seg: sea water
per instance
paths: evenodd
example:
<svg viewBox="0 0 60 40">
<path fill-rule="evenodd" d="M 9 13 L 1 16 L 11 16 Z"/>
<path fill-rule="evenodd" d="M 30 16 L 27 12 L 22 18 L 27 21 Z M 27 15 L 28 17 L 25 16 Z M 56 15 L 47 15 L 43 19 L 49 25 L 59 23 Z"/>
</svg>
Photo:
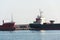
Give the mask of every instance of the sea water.
<svg viewBox="0 0 60 40">
<path fill-rule="evenodd" d="M 0 31 L 0 40 L 60 40 L 60 30 L 42 30 L 38 31 L 34 30 L 18 30 L 14 31 Z"/>
</svg>

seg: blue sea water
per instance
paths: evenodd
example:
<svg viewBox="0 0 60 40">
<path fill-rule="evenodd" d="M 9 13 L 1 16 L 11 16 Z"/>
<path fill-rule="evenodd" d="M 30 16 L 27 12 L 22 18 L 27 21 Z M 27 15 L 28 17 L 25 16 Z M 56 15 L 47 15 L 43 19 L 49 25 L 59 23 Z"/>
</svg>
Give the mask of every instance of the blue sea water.
<svg viewBox="0 0 60 40">
<path fill-rule="evenodd" d="M 30 30 L 18 30 L 16 31 L 0 31 L 0 40 L 60 40 L 60 30 L 46 30 L 42 31 L 44 30 L 40 31 L 38 31 L 32 30 L 34 31 Z"/>
</svg>

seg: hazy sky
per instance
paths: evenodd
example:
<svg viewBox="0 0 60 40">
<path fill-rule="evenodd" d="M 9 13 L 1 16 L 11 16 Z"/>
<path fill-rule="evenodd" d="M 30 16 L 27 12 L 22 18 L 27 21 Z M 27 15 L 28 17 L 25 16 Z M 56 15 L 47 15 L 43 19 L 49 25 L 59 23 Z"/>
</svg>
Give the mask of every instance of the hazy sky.
<svg viewBox="0 0 60 40">
<path fill-rule="evenodd" d="M 60 0 L 0 0 L 0 23 L 2 23 L 2 19 L 3 20 L 7 21 L 5 20 L 11 21 L 11 14 L 13 14 L 13 21 L 17 23 L 15 24 L 21 24 L 28 23 L 32 23 L 32 22 L 36 20 L 34 19 L 38 16 L 36 15 L 39 15 L 39 10 L 40 8 L 42 12 L 43 10 L 43 17 L 45 17 L 46 21 L 53 20 L 54 20 L 58 23 L 60 23 Z"/>
</svg>

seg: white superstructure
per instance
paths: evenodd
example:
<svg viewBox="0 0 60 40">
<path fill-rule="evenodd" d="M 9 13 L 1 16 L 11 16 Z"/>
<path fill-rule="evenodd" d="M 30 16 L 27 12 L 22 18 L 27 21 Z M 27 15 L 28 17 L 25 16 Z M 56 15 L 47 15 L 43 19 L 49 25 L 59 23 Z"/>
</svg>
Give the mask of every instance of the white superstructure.
<svg viewBox="0 0 60 40">
<path fill-rule="evenodd" d="M 38 15 L 35 22 L 33 23 L 41 24 L 45 23 L 45 18 L 42 17 L 42 11 L 38 10 L 40 11 L 40 16 Z"/>
</svg>

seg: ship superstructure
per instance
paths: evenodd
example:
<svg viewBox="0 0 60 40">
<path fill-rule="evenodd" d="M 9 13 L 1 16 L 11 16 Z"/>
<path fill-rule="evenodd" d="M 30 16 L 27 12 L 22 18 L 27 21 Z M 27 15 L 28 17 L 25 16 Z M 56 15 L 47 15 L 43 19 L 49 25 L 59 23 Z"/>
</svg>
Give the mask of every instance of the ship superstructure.
<svg viewBox="0 0 60 40">
<path fill-rule="evenodd" d="M 40 10 L 39 8 L 40 15 L 37 16 L 36 21 L 34 21 L 34 24 L 43 24 L 45 22 L 45 18 L 43 18 L 42 13 L 44 12 L 40 11 Z"/>
</svg>

